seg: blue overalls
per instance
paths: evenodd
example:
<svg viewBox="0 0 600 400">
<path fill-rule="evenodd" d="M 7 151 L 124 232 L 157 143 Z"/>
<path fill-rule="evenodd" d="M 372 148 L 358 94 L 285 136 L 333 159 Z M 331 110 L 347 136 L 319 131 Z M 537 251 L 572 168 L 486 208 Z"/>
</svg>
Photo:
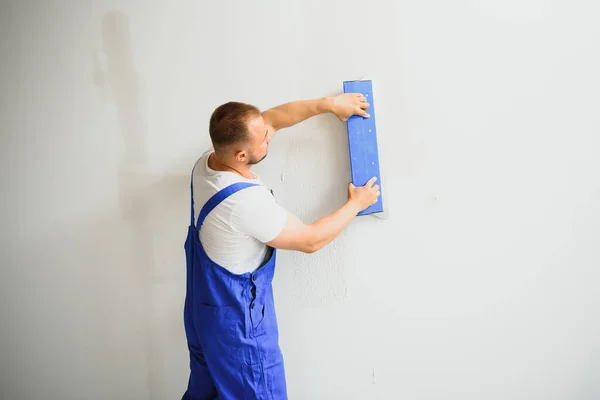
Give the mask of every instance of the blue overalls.
<svg viewBox="0 0 600 400">
<path fill-rule="evenodd" d="M 184 311 L 184 323 L 190 357 L 190 374 L 187 389 L 182 398 L 188 400 L 202 400 L 287 399 L 287 393 L 283 357 L 278 343 L 279 337 L 272 287 L 276 261 L 276 250 L 272 249 L 269 259 L 252 273 L 234 274 L 214 262 L 208 257 L 201 244 L 198 233 L 207 215 L 220 203 L 235 192 L 256 185 L 251 183 L 235 183 L 219 191 L 208 200 L 199 213 L 198 221 L 194 224 L 193 181 L 189 187 L 192 193 L 191 208 L 191 219 L 185 244 L 187 271 L 187 281 Z"/>
</svg>

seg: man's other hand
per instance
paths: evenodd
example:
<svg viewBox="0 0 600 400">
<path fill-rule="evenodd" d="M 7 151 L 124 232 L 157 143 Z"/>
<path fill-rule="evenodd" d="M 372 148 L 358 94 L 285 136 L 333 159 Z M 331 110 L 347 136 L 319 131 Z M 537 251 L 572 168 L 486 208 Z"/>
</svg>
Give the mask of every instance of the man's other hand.
<svg viewBox="0 0 600 400">
<path fill-rule="evenodd" d="M 380 189 L 379 185 L 374 184 L 377 179 L 376 177 L 372 177 L 364 186 L 355 187 L 352 183 L 349 183 L 348 188 L 348 197 L 349 201 L 357 206 L 360 211 L 364 210 L 370 206 L 376 203 L 380 194 Z"/>
<path fill-rule="evenodd" d="M 366 98 L 361 93 L 343 93 L 332 98 L 332 111 L 341 121 L 345 122 L 353 115 L 359 115 L 368 119 L 370 116 L 365 110 L 369 108 Z"/>
</svg>

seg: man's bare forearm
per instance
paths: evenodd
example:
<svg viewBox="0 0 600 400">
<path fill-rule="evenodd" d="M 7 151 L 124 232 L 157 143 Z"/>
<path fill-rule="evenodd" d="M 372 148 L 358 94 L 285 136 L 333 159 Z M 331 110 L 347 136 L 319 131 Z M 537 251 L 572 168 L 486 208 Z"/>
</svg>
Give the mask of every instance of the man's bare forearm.
<svg viewBox="0 0 600 400">
<path fill-rule="evenodd" d="M 357 203 L 349 200 L 341 207 L 329 215 L 321 218 L 316 221 L 309 226 L 310 231 L 312 235 L 311 246 L 312 251 L 317 251 L 328 244 L 343 231 L 356 216 L 361 209 Z"/>
<path fill-rule="evenodd" d="M 301 100 L 290 102 L 274 107 L 263 112 L 263 117 L 267 123 L 277 130 L 290 127 L 314 116 L 333 111 L 333 99 L 329 97 L 324 97 L 319 99 Z"/>
</svg>

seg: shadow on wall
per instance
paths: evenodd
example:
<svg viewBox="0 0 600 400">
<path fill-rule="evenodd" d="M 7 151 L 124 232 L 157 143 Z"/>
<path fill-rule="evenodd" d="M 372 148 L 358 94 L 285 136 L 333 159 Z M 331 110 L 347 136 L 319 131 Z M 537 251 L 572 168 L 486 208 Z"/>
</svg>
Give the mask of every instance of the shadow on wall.
<svg viewBox="0 0 600 400">
<path fill-rule="evenodd" d="M 187 381 L 186 372 L 167 367 L 172 364 L 187 366 L 186 349 L 180 345 L 184 341 L 182 323 L 185 270 L 183 247 L 189 216 L 189 176 L 170 176 L 153 183 L 147 171 L 147 132 L 140 110 L 140 88 L 132 54 L 130 31 L 127 17 L 118 12 L 108 12 L 102 20 L 102 35 L 105 60 L 104 69 L 97 62 L 93 74 L 94 84 L 100 88 L 107 88 L 116 111 L 123 146 L 118 168 L 119 190 L 119 209 L 100 213 L 86 232 L 96 244 L 96 253 L 104 265 L 100 284 L 106 291 L 98 295 L 107 302 L 102 309 L 105 319 L 103 343 L 107 346 L 103 367 L 114 382 L 113 390 L 128 394 L 133 385 L 148 398 L 165 398 L 167 386 L 183 388 Z M 173 260 L 174 250 L 180 257 L 175 265 L 164 262 Z M 173 362 L 168 362 L 169 357 L 175 358 Z M 131 371 L 131 375 L 122 372 Z"/>
</svg>

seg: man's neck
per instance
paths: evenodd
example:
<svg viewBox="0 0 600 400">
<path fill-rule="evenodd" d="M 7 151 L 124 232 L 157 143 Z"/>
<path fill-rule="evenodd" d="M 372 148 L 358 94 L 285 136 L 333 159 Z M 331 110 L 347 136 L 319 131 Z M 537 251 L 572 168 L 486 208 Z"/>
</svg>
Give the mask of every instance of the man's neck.
<svg viewBox="0 0 600 400">
<path fill-rule="evenodd" d="M 218 171 L 225 171 L 232 172 L 236 173 L 245 178 L 250 179 L 254 179 L 254 175 L 250 172 L 250 166 L 246 165 L 242 165 L 225 160 L 221 159 L 216 152 L 212 152 L 209 156 L 208 162 L 208 166 L 212 169 Z"/>
</svg>

